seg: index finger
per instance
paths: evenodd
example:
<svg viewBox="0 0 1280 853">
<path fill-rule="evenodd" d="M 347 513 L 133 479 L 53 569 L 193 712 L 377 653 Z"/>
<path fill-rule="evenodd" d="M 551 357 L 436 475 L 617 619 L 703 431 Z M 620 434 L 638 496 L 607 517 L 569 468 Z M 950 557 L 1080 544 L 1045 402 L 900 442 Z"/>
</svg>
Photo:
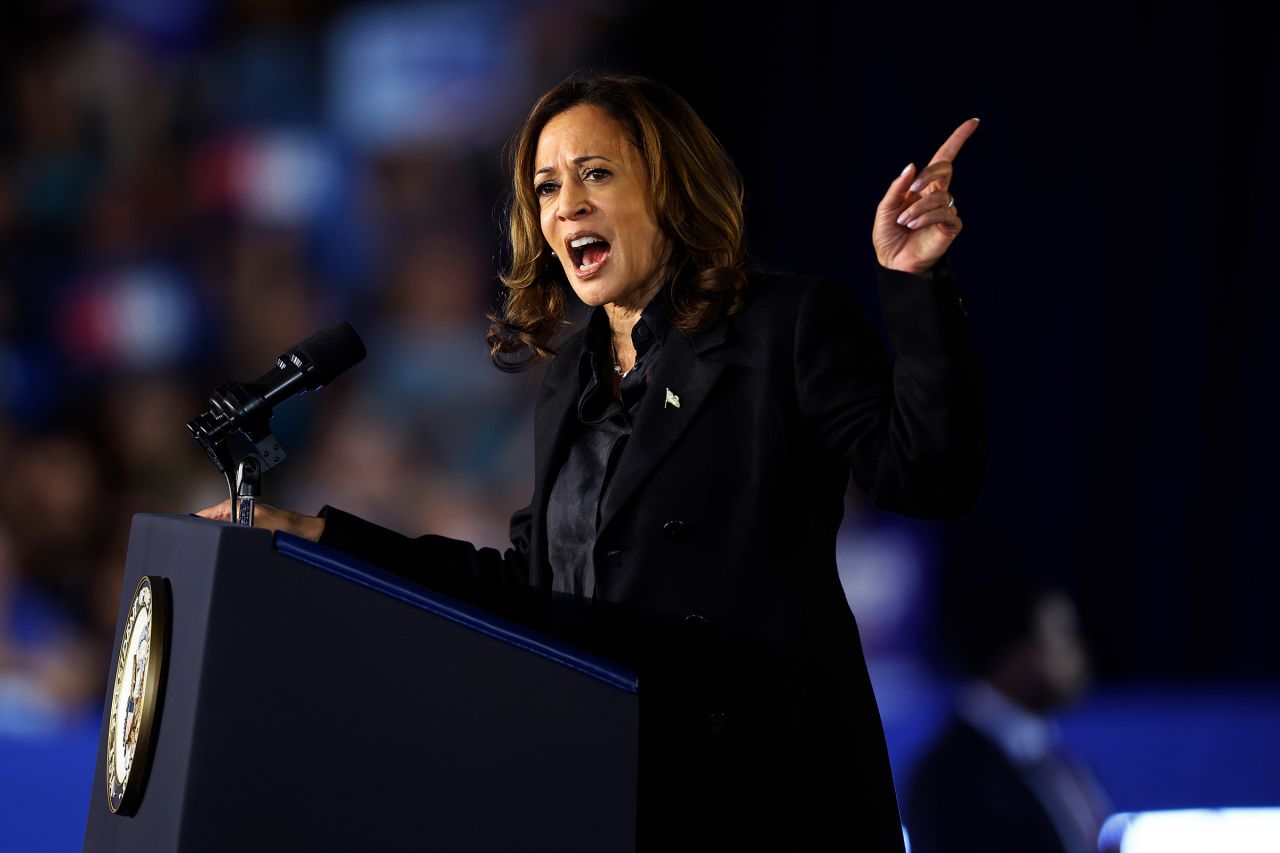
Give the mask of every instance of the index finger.
<svg viewBox="0 0 1280 853">
<path fill-rule="evenodd" d="M 967 120 L 960 125 L 941 146 L 930 161 L 931 164 L 940 160 L 953 161 L 965 142 L 978 127 L 979 119 L 975 117 Z"/>
</svg>

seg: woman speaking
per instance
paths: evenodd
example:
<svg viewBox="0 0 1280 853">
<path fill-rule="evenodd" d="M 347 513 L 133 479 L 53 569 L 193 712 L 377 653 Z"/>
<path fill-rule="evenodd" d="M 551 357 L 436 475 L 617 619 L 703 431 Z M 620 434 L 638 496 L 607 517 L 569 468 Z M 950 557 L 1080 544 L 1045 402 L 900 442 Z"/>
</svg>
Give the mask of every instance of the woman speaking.
<svg viewBox="0 0 1280 853">
<path fill-rule="evenodd" d="M 957 518 L 977 501 L 985 472 L 984 377 L 945 253 L 962 228 L 950 187 L 956 154 L 978 125 L 972 118 L 959 126 L 922 171 L 907 165 L 881 198 L 872 229 L 882 309 L 897 358 L 892 362 L 849 291 L 834 281 L 758 270 L 746 258 L 741 177 L 714 136 L 679 94 L 643 77 L 597 74 L 570 78 L 537 100 L 513 144 L 505 299 L 488 332 L 493 359 L 506 370 L 549 360 L 535 410 L 535 481 L 532 502 L 511 517 L 511 547 L 503 552 L 436 535 L 408 538 L 327 506 L 316 518 L 259 505 L 254 524 L 304 536 L 473 601 L 494 600 L 516 588 L 568 594 L 603 613 L 659 613 L 698 637 L 715 636 L 717 653 L 693 659 L 689 693 L 657 743 L 647 735 L 638 816 L 642 849 L 774 849 L 902 851 L 902 835 L 882 728 L 854 620 L 838 579 L 834 549 L 849 475 L 883 509 L 924 518 Z M 552 349 L 565 317 L 566 285 L 591 309 L 584 327 Z M 228 502 L 200 514 L 227 520 Z"/>
</svg>

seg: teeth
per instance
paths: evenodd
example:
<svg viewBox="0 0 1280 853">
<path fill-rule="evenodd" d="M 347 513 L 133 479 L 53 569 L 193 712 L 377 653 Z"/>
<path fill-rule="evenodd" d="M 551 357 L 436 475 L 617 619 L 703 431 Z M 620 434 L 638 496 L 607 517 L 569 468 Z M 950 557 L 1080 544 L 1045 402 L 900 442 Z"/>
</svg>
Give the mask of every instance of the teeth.
<svg viewBox="0 0 1280 853">
<path fill-rule="evenodd" d="M 571 240 L 570 247 L 577 248 L 597 242 L 604 242 L 601 238 L 593 236 L 585 236 L 572 241 Z"/>
</svg>

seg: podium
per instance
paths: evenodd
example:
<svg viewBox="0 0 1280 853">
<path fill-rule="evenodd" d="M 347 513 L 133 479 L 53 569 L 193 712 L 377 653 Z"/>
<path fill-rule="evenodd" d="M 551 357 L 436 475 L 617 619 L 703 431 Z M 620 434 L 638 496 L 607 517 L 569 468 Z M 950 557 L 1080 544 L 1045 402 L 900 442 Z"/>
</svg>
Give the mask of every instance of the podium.
<svg viewBox="0 0 1280 853">
<path fill-rule="evenodd" d="M 133 520 L 116 641 L 117 656 L 134 586 L 146 575 L 168 606 L 165 660 L 152 724 L 148 767 L 132 767 L 127 785 L 144 784 L 132 816 L 109 808 L 106 760 L 113 692 L 109 683 L 84 851 L 278 851 L 282 850 L 619 851 L 635 850 L 639 737 L 638 676 L 615 662 L 296 537 L 184 516 L 138 515 Z"/>
</svg>

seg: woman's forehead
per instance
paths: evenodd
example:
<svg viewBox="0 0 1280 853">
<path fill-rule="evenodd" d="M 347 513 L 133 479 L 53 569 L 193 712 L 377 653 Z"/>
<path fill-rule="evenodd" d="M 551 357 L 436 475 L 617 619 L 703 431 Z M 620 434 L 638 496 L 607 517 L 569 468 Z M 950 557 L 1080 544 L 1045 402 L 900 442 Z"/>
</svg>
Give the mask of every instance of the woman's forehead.
<svg viewBox="0 0 1280 853">
<path fill-rule="evenodd" d="M 593 105 L 579 105 L 558 114 L 548 121 L 539 135 L 534 162 L 536 173 L 548 167 L 555 169 L 563 162 L 570 162 L 585 157 L 598 156 L 624 162 L 631 157 L 633 148 L 620 124 L 604 110 Z"/>
</svg>

